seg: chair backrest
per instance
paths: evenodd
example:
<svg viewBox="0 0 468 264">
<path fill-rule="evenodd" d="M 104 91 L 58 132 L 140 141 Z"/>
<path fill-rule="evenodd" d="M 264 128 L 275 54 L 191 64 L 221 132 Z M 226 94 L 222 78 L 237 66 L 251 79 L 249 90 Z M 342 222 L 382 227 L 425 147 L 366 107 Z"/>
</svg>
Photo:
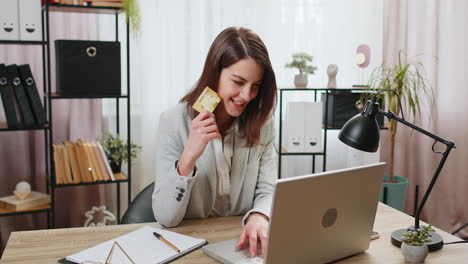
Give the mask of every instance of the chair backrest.
<svg viewBox="0 0 468 264">
<path fill-rule="evenodd" d="M 131 203 L 129 207 L 123 216 L 120 224 L 144 223 L 147 222 L 156 222 L 153 212 L 152 207 L 152 194 L 154 190 L 154 182 L 149 185 L 139 193 Z"/>
</svg>

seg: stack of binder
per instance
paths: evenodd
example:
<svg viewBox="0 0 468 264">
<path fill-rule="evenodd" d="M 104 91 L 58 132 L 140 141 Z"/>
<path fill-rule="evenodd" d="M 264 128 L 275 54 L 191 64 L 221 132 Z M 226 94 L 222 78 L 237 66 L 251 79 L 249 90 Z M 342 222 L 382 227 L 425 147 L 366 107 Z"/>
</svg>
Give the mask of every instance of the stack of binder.
<svg viewBox="0 0 468 264">
<path fill-rule="evenodd" d="M 25 128 L 40 127 L 46 124 L 46 114 L 40 97 L 29 65 L 13 65 L 5 66 L 4 64 L 0 64 L 0 93 L 8 128 Z"/>
<path fill-rule="evenodd" d="M 53 154 L 55 173 L 56 184 L 76 184 L 84 182 L 115 181 L 115 177 L 112 171 L 108 160 L 100 143 L 98 142 L 85 142 L 78 139 L 76 143 L 66 141 L 62 144 L 53 144 Z"/>
</svg>

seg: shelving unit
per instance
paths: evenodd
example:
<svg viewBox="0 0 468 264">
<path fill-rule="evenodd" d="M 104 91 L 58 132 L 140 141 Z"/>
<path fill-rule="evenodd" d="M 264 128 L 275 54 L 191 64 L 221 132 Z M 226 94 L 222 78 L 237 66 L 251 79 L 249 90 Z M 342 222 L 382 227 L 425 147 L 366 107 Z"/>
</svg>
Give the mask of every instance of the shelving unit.
<svg viewBox="0 0 468 264">
<path fill-rule="evenodd" d="M 48 149 L 49 143 L 48 139 L 50 135 L 50 127 L 49 123 L 42 126 L 33 127 L 27 128 L 8 128 L 6 122 L 4 123 L 0 123 L 0 133 L 15 132 L 43 131 L 44 135 L 45 172 L 45 182 L 46 180 L 45 189 L 46 187 L 45 193 L 50 194 L 50 177 Z M 0 217 L 9 216 L 29 214 L 43 213 L 47 213 L 47 227 L 50 228 L 51 226 L 51 205 L 43 205 L 23 210 L 16 211 L 0 208 Z M 42 59 L 44 64 L 46 59 L 45 48 L 47 43 L 43 41 L 32 41 L 10 40 L 0 40 L 0 45 L 31 45 L 42 46 Z M 49 110 L 48 105 L 46 85 L 46 70 L 43 66 L 43 98 L 42 102 L 47 115 Z M 44 190 L 36 190 L 42 192 Z"/>
<path fill-rule="evenodd" d="M 323 141 L 323 150 L 320 152 L 283 152 L 282 146 L 283 136 L 283 99 L 284 93 L 301 92 L 308 92 L 313 93 L 314 101 L 312 102 L 319 102 L 318 96 L 324 94 L 325 94 L 325 100 L 322 102 L 324 106 L 324 116 L 327 121 L 329 114 L 328 110 L 329 108 L 329 103 L 328 101 L 329 95 L 335 92 L 373 92 L 363 88 L 341 88 L 337 89 L 319 88 L 280 88 L 279 105 L 279 136 L 278 159 L 278 177 L 281 178 L 282 168 L 282 156 L 312 156 L 312 173 L 316 172 L 316 156 L 322 156 L 322 167 L 323 171 L 326 171 L 327 144 L 328 130 L 337 130 L 342 129 L 337 127 L 329 128 L 324 124 L 322 119 Z"/>
<path fill-rule="evenodd" d="M 53 104 L 53 100 L 82 99 L 116 99 L 116 133 L 120 135 L 120 117 L 119 100 L 122 99 L 126 100 L 127 114 L 127 125 L 128 161 L 128 172 L 124 175 L 115 173 L 116 181 L 107 181 L 87 182 L 76 184 L 56 184 L 55 175 L 55 170 L 52 159 L 50 167 L 52 177 L 51 181 L 52 215 L 55 211 L 55 189 L 60 188 L 89 185 L 112 184 L 116 184 L 117 192 L 117 222 L 120 223 L 120 183 L 127 183 L 128 205 L 131 203 L 131 165 L 130 146 L 129 142 L 131 141 L 130 120 L 130 67 L 129 63 L 130 59 L 129 24 L 126 24 L 126 57 L 127 93 L 116 96 L 97 96 L 93 95 L 87 96 L 72 96 L 62 95 L 58 93 L 52 93 L 51 88 L 51 77 L 50 46 L 51 41 L 50 37 L 49 12 L 65 12 L 84 13 L 107 14 L 115 16 L 115 42 L 119 41 L 119 15 L 124 13 L 118 8 L 111 7 L 79 6 L 56 4 L 44 4 L 42 14 L 45 21 L 43 26 L 45 34 L 44 39 L 45 45 L 47 49 L 47 75 L 48 79 L 47 94 L 47 99 L 50 106 L 49 117 L 50 122 L 49 145 L 49 156 L 53 156 L 52 140 L 53 130 L 53 122 L 52 118 Z M 55 226 L 55 218 L 52 216 L 52 226 Z"/>
</svg>

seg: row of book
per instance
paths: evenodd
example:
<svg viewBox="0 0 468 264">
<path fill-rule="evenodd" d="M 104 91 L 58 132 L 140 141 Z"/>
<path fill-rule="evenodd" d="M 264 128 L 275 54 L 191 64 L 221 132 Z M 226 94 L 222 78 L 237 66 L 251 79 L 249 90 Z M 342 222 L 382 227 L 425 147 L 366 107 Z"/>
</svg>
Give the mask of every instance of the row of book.
<svg viewBox="0 0 468 264">
<path fill-rule="evenodd" d="M 7 123 L 8 128 L 25 128 L 40 127 L 47 123 L 46 118 L 46 114 L 40 97 L 29 65 L 10 65 L 0 64 L 0 94 Z"/>
<path fill-rule="evenodd" d="M 85 142 L 81 140 L 77 140 L 75 143 L 65 140 L 63 144 L 53 144 L 53 154 L 56 184 L 77 184 L 82 182 L 115 181 L 115 177 L 111 169 L 109 162 L 101 145 L 99 142 Z"/>
</svg>

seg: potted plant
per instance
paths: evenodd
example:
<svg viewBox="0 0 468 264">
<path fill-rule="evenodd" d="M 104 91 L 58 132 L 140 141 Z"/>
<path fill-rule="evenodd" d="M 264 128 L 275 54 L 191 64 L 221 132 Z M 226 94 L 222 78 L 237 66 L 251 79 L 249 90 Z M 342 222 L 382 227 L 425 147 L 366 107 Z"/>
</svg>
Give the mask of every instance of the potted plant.
<svg viewBox="0 0 468 264">
<path fill-rule="evenodd" d="M 101 144 L 108 159 L 113 173 L 121 173 L 121 167 L 123 163 L 128 161 L 128 146 L 126 141 L 122 140 L 118 134 L 114 135 L 108 133 L 104 133 L 102 137 L 98 139 Z M 133 161 L 137 158 L 138 154 L 141 150 L 141 146 L 139 146 L 131 142 L 130 147 L 130 155 Z"/>
<path fill-rule="evenodd" d="M 413 120 L 417 119 L 421 111 L 421 102 L 425 101 L 430 110 L 432 110 L 434 103 L 433 89 L 425 76 L 425 71 L 422 63 L 406 58 L 406 53 L 400 49 L 398 56 L 398 64 L 388 66 L 383 64 L 374 71 L 371 76 L 369 82 L 369 89 L 381 89 L 386 91 L 379 94 L 381 100 L 385 102 L 388 110 L 399 116 L 401 112 L 399 97 L 402 101 L 401 104 L 409 113 Z M 387 188 L 387 204 L 399 210 L 403 210 L 406 193 L 407 183 L 407 178 L 394 175 L 394 167 L 395 139 L 397 131 L 397 124 L 396 120 L 392 119 L 389 124 L 388 130 L 390 137 L 390 155 L 388 164 L 389 174 L 385 176 L 384 184 L 382 188 Z M 382 199 L 383 192 L 380 194 Z"/>
<path fill-rule="evenodd" d="M 401 249 L 401 251 L 404 257 L 406 262 L 415 263 L 423 263 L 428 253 L 428 248 L 426 244 L 432 241 L 428 238 L 431 237 L 430 232 L 434 232 L 430 225 L 428 226 L 421 226 L 421 229 L 415 230 L 410 230 L 403 234 Z"/>
<path fill-rule="evenodd" d="M 136 36 L 139 34 L 141 26 L 141 19 L 140 15 L 139 10 L 138 0 L 123 0 L 123 5 L 121 9 L 125 12 L 126 16 L 126 22 L 130 24 L 131 32 Z"/>
<path fill-rule="evenodd" d="M 301 87 L 306 87 L 308 82 L 307 77 L 308 77 L 307 73 L 313 74 L 317 69 L 317 68 L 313 66 L 308 64 L 308 63 L 312 62 L 313 57 L 310 55 L 304 52 L 300 53 L 292 54 L 293 60 L 289 63 L 284 66 L 287 68 L 296 68 L 299 70 L 299 74 L 295 76 L 295 80 L 294 82 L 296 87 L 300 88 Z"/>
</svg>

